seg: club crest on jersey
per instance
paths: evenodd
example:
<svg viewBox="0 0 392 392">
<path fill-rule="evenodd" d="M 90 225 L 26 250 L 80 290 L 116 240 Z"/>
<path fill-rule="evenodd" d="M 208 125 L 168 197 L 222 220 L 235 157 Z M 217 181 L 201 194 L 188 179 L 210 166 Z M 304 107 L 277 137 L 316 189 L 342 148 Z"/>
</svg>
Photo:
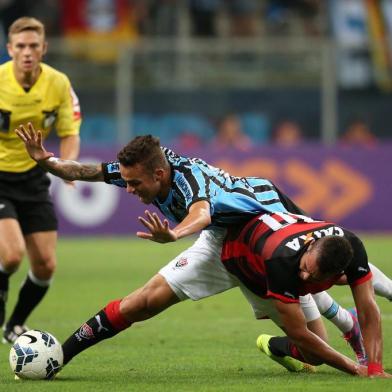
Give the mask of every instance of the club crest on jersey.
<svg viewBox="0 0 392 392">
<path fill-rule="evenodd" d="M 176 263 L 174 269 L 179 268 L 185 267 L 188 263 L 188 262 L 187 258 L 183 257 L 179 259 Z"/>
<path fill-rule="evenodd" d="M 337 226 L 333 226 L 324 229 L 316 230 L 310 233 L 304 234 L 301 235 L 292 239 L 285 244 L 285 246 L 297 252 L 304 244 L 308 243 L 312 239 L 316 240 L 323 237 L 330 236 L 338 236 L 343 237 L 344 235 L 343 229 Z"/>
<path fill-rule="evenodd" d="M 83 339 L 88 340 L 94 338 L 94 336 L 93 329 L 86 323 L 84 323 L 80 328 L 78 332 L 75 335 L 80 342 Z"/>
</svg>

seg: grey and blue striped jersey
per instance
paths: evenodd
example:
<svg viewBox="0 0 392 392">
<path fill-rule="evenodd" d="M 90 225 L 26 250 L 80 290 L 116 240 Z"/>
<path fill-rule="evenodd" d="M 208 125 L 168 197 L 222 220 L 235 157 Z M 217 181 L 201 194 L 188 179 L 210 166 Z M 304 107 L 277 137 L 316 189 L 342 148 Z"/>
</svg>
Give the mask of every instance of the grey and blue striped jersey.
<svg viewBox="0 0 392 392">
<path fill-rule="evenodd" d="M 178 223 L 182 221 L 188 213 L 190 206 L 197 201 L 205 200 L 209 202 L 212 224 L 220 226 L 230 225 L 248 220 L 254 215 L 264 212 L 290 212 L 300 214 L 304 213 L 289 198 L 281 193 L 273 183 L 266 179 L 255 177 L 239 177 L 231 176 L 223 170 L 210 165 L 201 159 L 179 156 L 170 149 L 161 147 L 170 165 L 172 172 L 172 185 L 168 196 L 164 202 L 155 199 L 153 203 L 162 213 L 165 217 L 173 222 Z M 121 179 L 118 162 L 102 163 L 105 182 L 126 188 L 126 182 Z"/>
</svg>

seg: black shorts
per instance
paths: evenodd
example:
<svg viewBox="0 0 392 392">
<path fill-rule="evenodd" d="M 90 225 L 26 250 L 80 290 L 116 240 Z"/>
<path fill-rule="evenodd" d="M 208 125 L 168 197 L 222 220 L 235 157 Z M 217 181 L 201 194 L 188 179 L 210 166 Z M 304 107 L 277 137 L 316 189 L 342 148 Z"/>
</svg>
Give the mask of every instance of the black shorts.
<svg viewBox="0 0 392 392">
<path fill-rule="evenodd" d="M 30 170 L 22 173 L 0 172 L 0 219 L 11 218 L 18 220 L 24 235 L 36 232 L 57 230 L 58 224 L 53 204 L 50 198 L 49 192 L 50 180 L 45 171 L 38 166 Z"/>
</svg>

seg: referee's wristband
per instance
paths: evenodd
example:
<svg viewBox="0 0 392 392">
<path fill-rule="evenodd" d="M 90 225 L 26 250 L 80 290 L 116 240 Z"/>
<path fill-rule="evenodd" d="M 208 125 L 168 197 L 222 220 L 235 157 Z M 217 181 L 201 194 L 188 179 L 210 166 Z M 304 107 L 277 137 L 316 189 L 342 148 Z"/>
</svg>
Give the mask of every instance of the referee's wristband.
<svg viewBox="0 0 392 392">
<path fill-rule="evenodd" d="M 382 365 L 383 364 L 375 363 L 369 363 L 368 366 L 368 376 L 371 376 L 381 374 L 384 372 Z"/>
</svg>

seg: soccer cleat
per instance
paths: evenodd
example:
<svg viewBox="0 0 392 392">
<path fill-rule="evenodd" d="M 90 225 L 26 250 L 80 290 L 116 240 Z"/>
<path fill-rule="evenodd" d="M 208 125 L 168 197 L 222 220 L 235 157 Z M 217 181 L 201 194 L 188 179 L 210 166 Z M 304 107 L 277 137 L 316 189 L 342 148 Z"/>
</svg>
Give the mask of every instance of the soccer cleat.
<svg viewBox="0 0 392 392">
<path fill-rule="evenodd" d="M 346 340 L 353 350 L 357 358 L 357 362 L 361 365 L 367 366 L 368 362 L 361 332 L 360 327 L 357 316 L 357 312 L 356 308 L 347 309 L 353 320 L 353 328 L 342 336 Z"/>
<path fill-rule="evenodd" d="M 274 336 L 263 334 L 257 338 L 256 345 L 261 351 L 273 360 L 281 365 L 291 372 L 299 372 L 312 373 L 316 372 L 316 368 L 310 364 L 304 363 L 294 358 L 287 356 L 280 357 L 275 355 L 271 353 L 269 346 L 269 341 Z"/>
<path fill-rule="evenodd" d="M 25 325 L 16 325 L 12 327 L 10 328 L 12 329 L 6 328 L 4 328 L 3 334 L 2 343 L 6 344 L 8 343 L 12 344 L 16 341 L 18 337 L 29 330 L 29 328 Z"/>
</svg>

